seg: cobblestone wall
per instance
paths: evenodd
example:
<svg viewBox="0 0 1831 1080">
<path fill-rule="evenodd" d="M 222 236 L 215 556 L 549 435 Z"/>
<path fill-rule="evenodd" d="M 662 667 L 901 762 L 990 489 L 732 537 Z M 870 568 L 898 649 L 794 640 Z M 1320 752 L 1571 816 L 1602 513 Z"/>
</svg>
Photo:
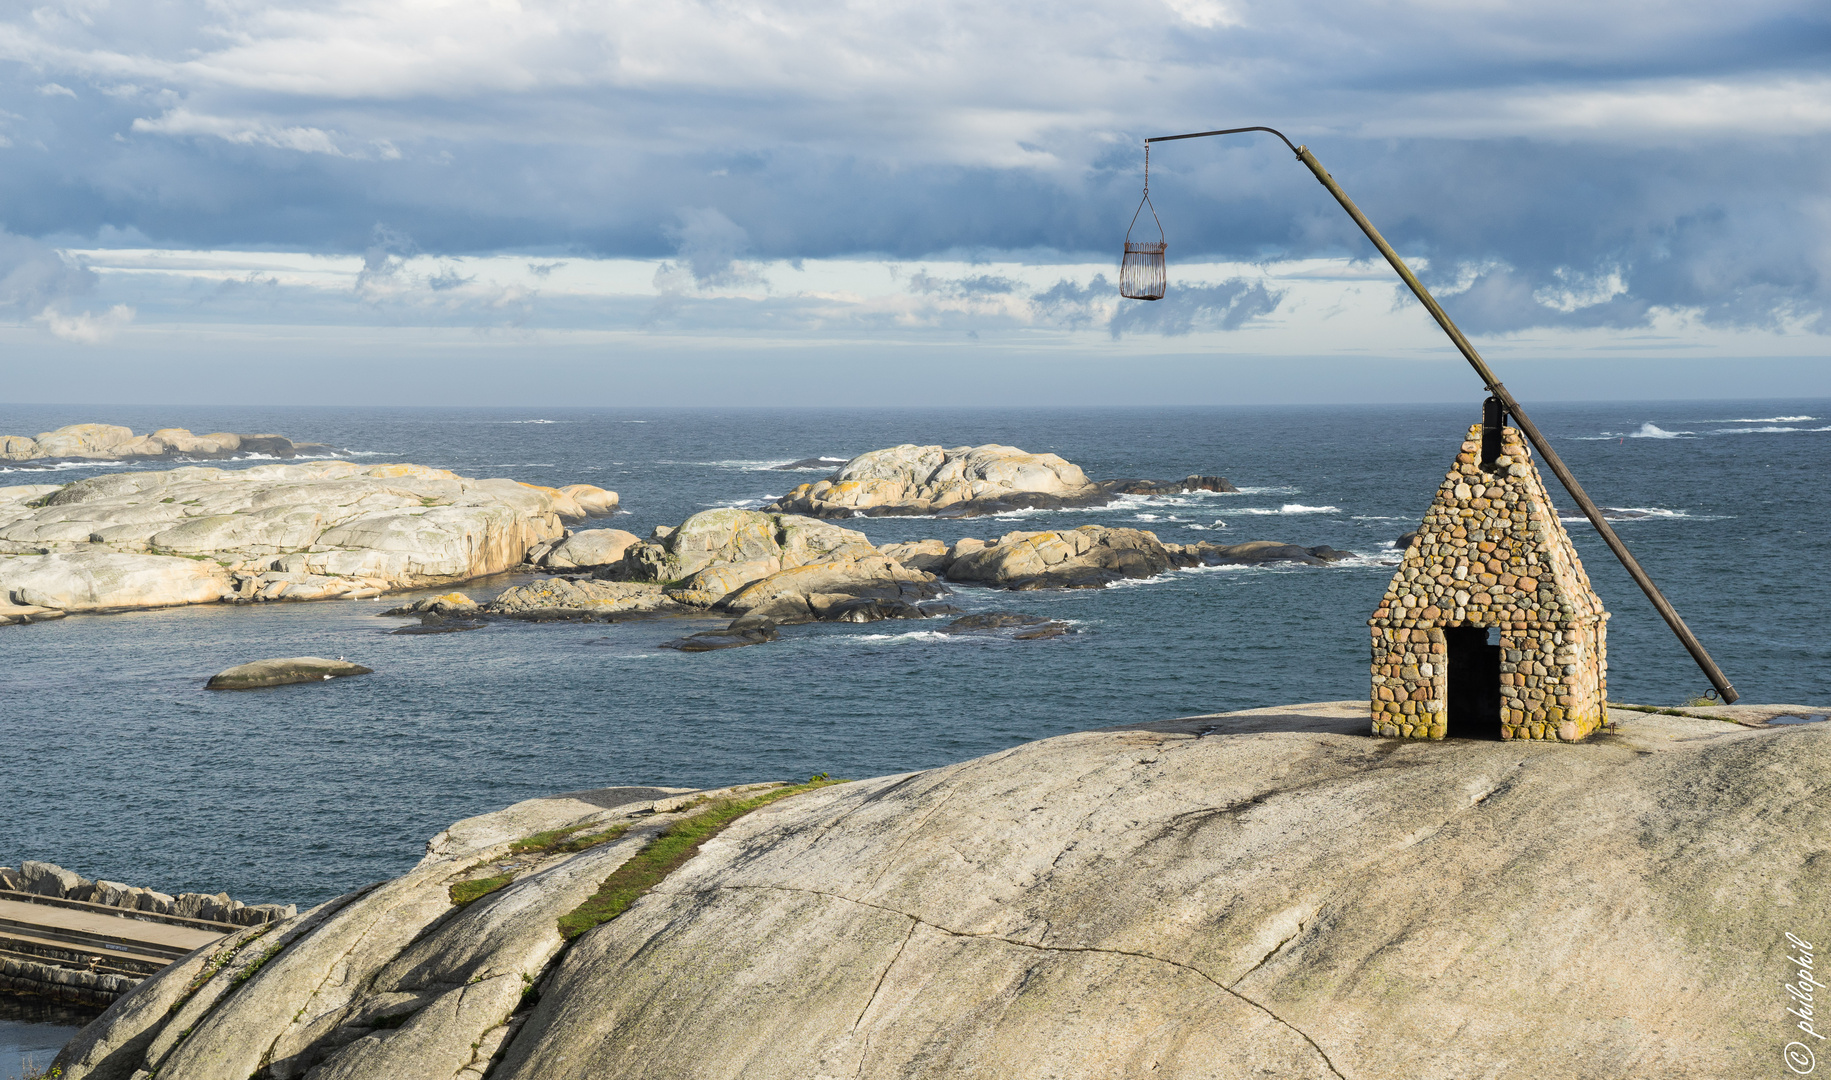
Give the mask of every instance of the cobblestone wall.
<svg viewBox="0 0 1831 1080">
<path fill-rule="evenodd" d="M 1448 732 L 1448 652 L 1444 629 L 1463 626 L 1499 628 L 1501 737 L 1576 741 L 1605 722 L 1607 613 L 1592 588 L 1518 430 L 1506 427 L 1493 473 L 1481 470 L 1481 424 L 1472 429 L 1372 619 L 1372 724 L 1375 735 L 1442 739 Z"/>
</svg>

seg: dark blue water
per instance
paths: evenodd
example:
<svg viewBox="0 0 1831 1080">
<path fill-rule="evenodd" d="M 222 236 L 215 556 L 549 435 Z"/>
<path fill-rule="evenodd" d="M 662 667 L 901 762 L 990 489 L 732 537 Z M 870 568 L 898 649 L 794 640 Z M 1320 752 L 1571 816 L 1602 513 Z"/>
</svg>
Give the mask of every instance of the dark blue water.
<svg viewBox="0 0 1831 1080">
<path fill-rule="evenodd" d="M 73 1008 L 33 998 L 0 994 L 0 1080 L 15 1080 L 47 1069 L 58 1052 L 80 1026 L 96 1015 L 95 1011 Z"/>
<path fill-rule="evenodd" d="M 1171 542 L 1271 540 L 1345 548 L 1363 555 L 1344 567 L 1191 571 L 1104 591 L 1026 594 L 961 591 L 960 607 L 1030 611 L 1075 621 L 1078 635 L 1036 643 L 949 639 L 907 623 L 796 627 L 769 646 L 692 656 L 653 647 L 692 624 L 503 625 L 461 635 L 391 637 L 390 601 L 176 609 L 0 629 L 0 761 L 0 864 L 44 857 L 85 873 L 169 890 L 227 891 L 241 900 L 311 903 L 410 867 L 426 838 L 451 821 L 536 795 L 614 784 L 709 785 L 830 773 L 856 778 L 941 765 L 1061 732 L 1210 711 L 1366 695 L 1367 616 L 1390 575 L 1391 542 L 1420 517 L 1479 405 L 1465 407 L 1112 410 L 655 411 L 651 410 L 0 408 L 0 432 L 31 434 L 77 420 L 281 433 L 391 459 L 546 484 L 588 482 L 620 491 L 626 512 L 610 523 L 641 534 L 706 507 L 764 500 L 819 474 L 771 472 L 763 466 L 812 455 L 846 456 L 899 442 L 1002 443 L 1062 454 L 1096 477 L 1223 473 L 1246 491 L 1000 519 L 850 521 L 877 543 L 1095 523 L 1147 527 Z M 1619 530 L 1749 700 L 1822 703 L 1831 698 L 1826 636 L 1831 401 L 1539 405 L 1533 414 L 1601 504 L 1656 512 Z M 1708 684 L 1585 524 L 1569 527 L 1610 610 L 1611 695 L 1618 700 L 1677 703 Z M 204 692 L 210 673 L 251 659 L 302 654 L 346 656 L 377 669 L 364 678 L 236 695 Z M 47 473 L 11 472 L 0 483 L 46 482 Z M 54 473 L 60 481 L 120 467 Z"/>
</svg>

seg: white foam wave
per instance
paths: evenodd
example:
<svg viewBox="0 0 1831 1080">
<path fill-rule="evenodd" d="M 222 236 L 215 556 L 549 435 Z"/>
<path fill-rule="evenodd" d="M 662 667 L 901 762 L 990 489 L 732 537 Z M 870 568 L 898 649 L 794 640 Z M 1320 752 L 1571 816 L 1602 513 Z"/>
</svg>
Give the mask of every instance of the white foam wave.
<svg viewBox="0 0 1831 1080">
<path fill-rule="evenodd" d="M 571 421 L 559 421 L 547 419 L 527 419 L 523 420 L 486 421 L 486 423 L 505 425 L 520 425 L 531 424 L 538 425 L 572 423 Z M 646 421 L 633 421 L 637 423 Z"/>
<path fill-rule="evenodd" d="M 1197 531 L 1206 531 L 1219 530 L 1228 528 L 1227 524 L 1223 521 L 1217 520 L 1211 524 L 1207 525 L 1190 523 L 1183 525 L 1184 528 Z"/>
<path fill-rule="evenodd" d="M 846 640 L 861 641 L 952 641 L 970 640 L 970 635 L 947 634 L 937 631 L 922 630 L 893 634 L 883 633 L 851 635 L 846 636 Z"/>
<path fill-rule="evenodd" d="M 1221 493 L 1211 493 L 1209 494 L 1242 495 L 1293 495 L 1299 493 L 1300 489 L 1290 485 L 1249 486 L 1239 486 L 1235 492 Z"/>
<path fill-rule="evenodd" d="M 1295 515 L 1329 513 L 1341 513 L 1340 509 L 1332 505 L 1316 506 L 1311 506 L 1295 503 L 1288 503 L 1278 509 L 1256 508 L 1245 508 L 1231 512 L 1256 515 Z"/>
<path fill-rule="evenodd" d="M 1702 422 L 1711 423 L 1766 424 L 1775 424 L 1794 423 L 1814 420 L 1819 418 L 1807 415 L 1797 415 L 1795 416 L 1780 416 L 1764 418 L 1739 418 L 1708 420 Z"/>
<path fill-rule="evenodd" d="M 1708 433 L 1714 435 L 1757 434 L 1762 433 L 1831 432 L 1831 426 L 1810 428 L 1768 425 L 1759 427 L 1716 429 Z"/>
</svg>

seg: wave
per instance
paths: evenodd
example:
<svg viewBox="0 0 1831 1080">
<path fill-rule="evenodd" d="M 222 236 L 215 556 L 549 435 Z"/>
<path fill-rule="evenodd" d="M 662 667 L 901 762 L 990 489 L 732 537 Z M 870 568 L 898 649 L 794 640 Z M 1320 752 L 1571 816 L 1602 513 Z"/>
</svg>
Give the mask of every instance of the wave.
<svg viewBox="0 0 1831 1080">
<path fill-rule="evenodd" d="M 1739 418 L 1708 420 L 1702 422 L 1709 423 L 1767 424 L 1802 422 L 1815 420 L 1819 418 L 1807 415 L 1799 415 L 1795 416 L 1782 416 L 1763 418 Z"/>
<path fill-rule="evenodd" d="M 1605 507 L 1599 507 L 1605 520 L 1613 522 L 1644 520 L 1674 520 L 1705 521 L 1724 520 L 1724 515 L 1707 515 L 1695 516 L 1686 511 L 1652 507 Z M 1587 518 L 1581 515 L 1559 510 L 1559 520 L 1568 523 L 1586 522 Z"/>
<path fill-rule="evenodd" d="M 843 635 L 844 640 L 861 641 L 954 641 L 972 640 L 975 635 L 949 634 L 931 630 L 919 630 L 900 633 L 879 633 L 848 635 Z M 987 635 L 979 635 L 982 640 Z"/>
<path fill-rule="evenodd" d="M 1831 432 L 1831 426 L 1810 428 L 1769 425 L 1758 427 L 1719 429 L 1713 430 L 1708 434 L 1719 435 L 1770 433 L 1818 432 Z"/>
<path fill-rule="evenodd" d="M 1254 508 L 1245 508 L 1231 512 L 1241 514 L 1264 515 L 1295 515 L 1329 513 L 1341 513 L 1340 509 L 1332 505 L 1316 506 L 1311 506 L 1295 503 L 1288 503 L 1278 509 Z"/>
<path fill-rule="evenodd" d="M 1206 493 L 1208 494 L 1237 495 L 1264 495 L 1268 494 L 1285 495 L 1293 495 L 1299 493 L 1300 489 L 1294 486 L 1288 485 L 1254 486 L 1239 486 L 1235 492 Z"/>
</svg>

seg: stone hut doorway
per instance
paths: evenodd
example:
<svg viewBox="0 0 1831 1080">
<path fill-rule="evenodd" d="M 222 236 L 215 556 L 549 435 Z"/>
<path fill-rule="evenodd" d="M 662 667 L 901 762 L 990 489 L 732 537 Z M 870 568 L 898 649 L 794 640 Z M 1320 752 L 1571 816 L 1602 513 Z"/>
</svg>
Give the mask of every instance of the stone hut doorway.
<svg viewBox="0 0 1831 1080">
<path fill-rule="evenodd" d="M 1474 626 L 1445 627 L 1444 634 L 1447 651 L 1447 737 L 1501 740 L 1501 647 L 1498 642 L 1490 643 L 1491 632 L 1486 628 Z"/>
</svg>

